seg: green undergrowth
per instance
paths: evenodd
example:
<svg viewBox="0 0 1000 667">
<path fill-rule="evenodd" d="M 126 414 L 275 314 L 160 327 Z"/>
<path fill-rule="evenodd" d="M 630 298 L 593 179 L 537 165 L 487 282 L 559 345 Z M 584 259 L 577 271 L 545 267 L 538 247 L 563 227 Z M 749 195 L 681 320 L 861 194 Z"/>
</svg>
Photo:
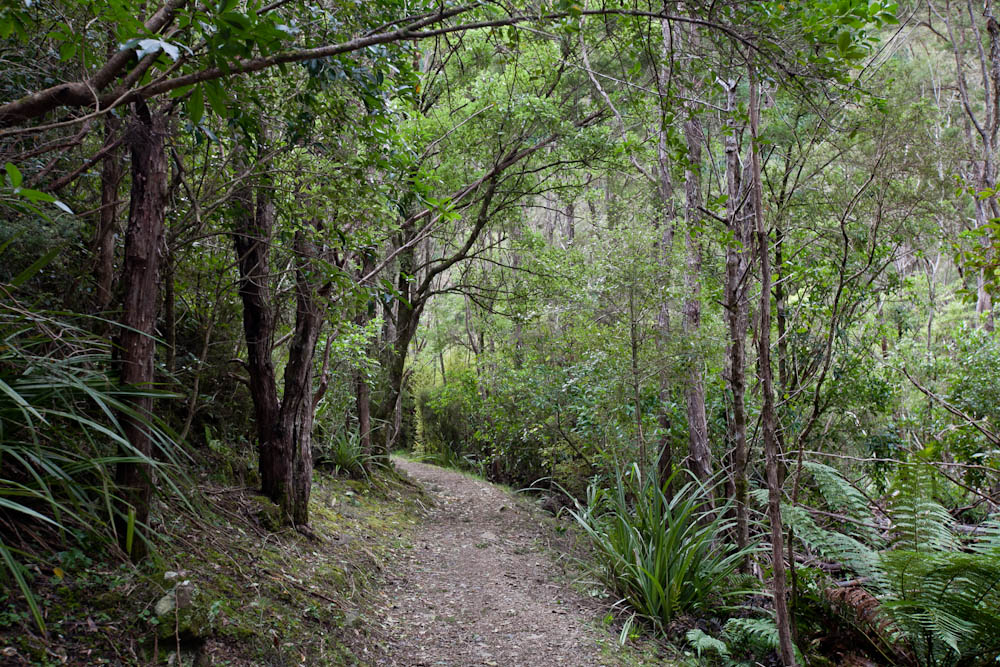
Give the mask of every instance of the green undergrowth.
<svg viewBox="0 0 1000 667">
<path fill-rule="evenodd" d="M 41 636 L 22 597 L 13 589 L 0 590 L 0 663 L 43 665 L 151 664 L 218 665 L 361 665 L 351 648 L 366 645 L 367 626 L 360 611 L 366 593 L 380 580 L 385 554 L 405 542 L 422 500 L 420 491 L 383 470 L 364 482 L 317 474 L 311 499 L 311 534 L 276 528 L 277 508 L 250 487 L 205 482 L 197 488 L 197 511 L 181 511 L 174 505 L 157 505 L 159 545 L 153 557 L 138 568 L 105 555 L 96 545 L 36 556 L 26 567 L 45 619 L 49 637 Z"/>
</svg>

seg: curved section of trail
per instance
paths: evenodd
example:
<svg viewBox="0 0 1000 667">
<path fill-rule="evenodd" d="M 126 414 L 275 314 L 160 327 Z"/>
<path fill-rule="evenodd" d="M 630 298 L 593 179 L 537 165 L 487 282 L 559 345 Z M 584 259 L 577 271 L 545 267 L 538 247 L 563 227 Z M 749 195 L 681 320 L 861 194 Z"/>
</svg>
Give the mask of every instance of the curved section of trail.
<svg viewBox="0 0 1000 667">
<path fill-rule="evenodd" d="M 592 622 L 599 609 L 559 580 L 559 569 L 545 548 L 553 531 L 503 490 L 453 471 L 397 459 L 395 465 L 426 488 L 436 502 L 413 537 L 412 548 L 401 549 L 396 562 L 387 567 L 388 581 L 378 619 L 386 633 L 385 654 L 375 661 L 377 665 L 440 666 L 500 665 L 506 667 L 522 665 L 595 666 L 609 664 L 601 654 L 599 631 Z"/>
</svg>

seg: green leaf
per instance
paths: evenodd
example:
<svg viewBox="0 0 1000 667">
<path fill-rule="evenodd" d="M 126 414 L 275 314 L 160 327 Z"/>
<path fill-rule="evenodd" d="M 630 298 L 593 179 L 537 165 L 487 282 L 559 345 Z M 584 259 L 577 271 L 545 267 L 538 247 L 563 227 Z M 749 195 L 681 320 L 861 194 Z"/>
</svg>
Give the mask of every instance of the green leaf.
<svg viewBox="0 0 1000 667">
<path fill-rule="evenodd" d="M 198 125 L 203 117 L 204 113 L 204 92 L 202 86 L 196 86 L 192 93 L 187 99 L 185 103 L 185 107 L 192 124 Z"/>
<path fill-rule="evenodd" d="M 34 189 L 24 188 L 18 189 L 18 194 L 33 202 L 43 202 L 52 203 L 56 201 L 55 197 L 48 193 Z"/>
<path fill-rule="evenodd" d="M 838 34 L 837 41 L 837 45 L 839 50 L 843 53 L 847 51 L 851 44 L 852 39 L 849 31 L 843 30 Z"/>
<path fill-rule="evenodd" d="M 51 249 L 39 258 L 23 271 L 10 281 L 10 285 L 14 287 L 18 287 L 26 282 L 52 261 L 62 248 L 57 247 Z"/>
<path fill-rule="evenodd" d="M 218 81 L 212 81 L 204 83 L 204 95 L 212 109 L 215 113 L 221 117 L 226 117 L 228 113 L 227 98 L 224 90 Z"/>
<path fill-rule="evenodd" d="M 22 181 L 22 175 L 18 168 L 12 162 L 7 162 L 5 165 L 5 169 L 7 173 L 12 188 L 20 188 Z"/>
<path fill-rule="evenodd" d="M 67 61 L 71 59 L 76 55 L 77 49 L 77 44 L 70 42 L 63 42 L 59 48 L 60 60 Z"/>
</svg>

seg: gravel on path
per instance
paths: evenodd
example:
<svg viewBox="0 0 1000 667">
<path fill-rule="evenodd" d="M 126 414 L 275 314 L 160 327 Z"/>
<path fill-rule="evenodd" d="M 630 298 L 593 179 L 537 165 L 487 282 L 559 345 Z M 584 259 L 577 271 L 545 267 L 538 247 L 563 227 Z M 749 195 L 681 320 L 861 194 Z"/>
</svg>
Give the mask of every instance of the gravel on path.
<svg viewBox="0 0 1000 667">
<path fill-rule="evenodd" d="M 601 656 L 599 633 L 593 622 L 599 609 L 589 600 L 559 580 L 560 570 L 545 547 L 552 535 L 552 527 L 541 521 L 530 508 L 499 488 L 457 472 L 397 458 L 395 465 L 415 481 L 423 485 L 436 501 L 425 521 L 412 536 L 412 548 L 400 549 L 394 562 L 387 563 L 388 578 L 381 608 L 374 612 L 385 633 L 386 652 L 374 664 L 412 667 L 494 665 L 509 667 L 527 665 L 587 667 L 608 664 Z"/>
</svg>

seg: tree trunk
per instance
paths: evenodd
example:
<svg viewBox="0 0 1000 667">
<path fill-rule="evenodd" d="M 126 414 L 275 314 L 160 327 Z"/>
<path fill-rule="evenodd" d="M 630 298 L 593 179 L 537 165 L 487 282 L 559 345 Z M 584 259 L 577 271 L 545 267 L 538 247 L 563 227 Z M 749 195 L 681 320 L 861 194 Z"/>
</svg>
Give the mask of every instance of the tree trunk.
<svg viewBox="0 0 1000 667">
<path fill-rule="evenodd" d="M 101 180 L 101 203 L 93 243 L 95 292 L 94 299 L 94 311 L 100 313 L 107 310 L 113 300 L 115 240 L 117 228 L 118 202 L 118 190 L 122 174 L 121 147 L 109 151 L 102 163 Z M 105 120 L 105 146 L 113 144 L 120 129 L 120 121 L 109 114 Z"/>
<path fill-rule="evenodd" d="M 745 402 L 746 382 L 746 340 L 748 325 L 747 273 L 749 269 L 748 254 L 752 238 L 748 224 L 751 219 L 747 212 L 753 209 L 747 201 L 739 155 L 736 121 L 730 116 L 730 130 L 725 142 L 727 189 L 727 215 L 731 237 L 726 249 L 726 270 L 724 290 L 724 303 L 729 334 L 729 340 L 726 377 L 732 399 L 732 417 L 729 436 L 732 448 L 732 495 L 735 503 L 736 541 L 739 548 L 745 548 L 749 542 L 749 527 L 747 515 L 747 455 L 746 442 L 747 422 Z M 728 83 L 728 109 L 731 115 L 737 113 L 736 96 L 736 81 Z M 749 570 L 749 556 L 743 559 L 741 570 Z"/>
<path fill-rule="evenodd" d="M 291 503 L 289 484 L 291 477 L 290 461 L 279 423 L 280 404 L 277 392 L 276 374 L 271 355 L 275 326 L 270 286 L 269 253 L 274 217 L 272 205 L 264 191 L 258 190 L 255 208 L 252 188 L 248 186 L 236 194 L 240 210 L 235 217 L 234 243 L 239 271 L 239 292 L 243 307 L 243 325 L 247 348 L 247 367 L 258 441 L 259 469 L 263 494 L 286 509 Z"/>
<path fill-rule="evenodd" d="M 759 312 L 758 353 L 758 371 L 762 392 L 761 421 L 765 454 L 766 477 L 768 490 L 768 512 L 772 546 L 773 594 L 779 638 L 779 652 L 783 666 L 796 666 L 788 606 L 781 515 L 781 486 L 779 476 L 780 454 L 777 433 L 777 420 L 775 411 L 770 354 L 771 307 L 771 273 L 768 236 L 763 217 L 761 171 L 758 141 L 759 133 L 759 87 L 755 73 L 751 68 L 750 78 L 751 169 L 756 236 L 760 265 L 761 289 Z"/>
<path fill-rule="evenodd" d="M 313 359 L 322 324 L 323 310 L 319 301 L 330 287 L 321 288 L 317 294 L 307 278 L 312 258 L 317 254 L 315 244 L 306 238 L 306 233 L 299 231 L 295 237 L 296 265 L 296 318 L 294 332 L 289 349 L 289 356 L 284 375 L 284 390 L 279 418 L 283 440 L 290 460 L 291 478 L 289 515 L 293 526 L 308 524 L 308 505 L 311 489 L 313 467 L 311 443 L 314 416 L 312 395 Z"/>
<path fill-rule="evenodd" d="M 692 109 L 690 118 L 684 123 L 684 132 L 687 146 L 688 166 L 685 172 L 686 223 L 685 242 L 687 257 L 684 281 L 686 294 L 683 310 L 683 328 L 690 351 L 688 361 L 688 380 L 685 391 L 689 431 L 689 467 L 699 480 L 705 480 L 712 475 L 711 453 L 708 442 L 704 381 L 702 375 L 701 355 L 697 351 L 699 345 L 696 339 L 700 330 L 701 307 L 700 296 L 700 277 L 702 258 L 700 234 L 697 228 L 701 221 L 702 195 L 701 172 L 701 156 L 703 136 L 701 121 Z"/>
<path fill-rule="evenodd" d="M 355 395 L 360 447 L 366 461 L 372 456 L 371 419 L 371 393 L 367 378 L 362 371 L 358 370 L 354 374 Z M 362 259 L 359 278 L 363 280 L 374 268 L 374 251 L 366 249 L 362 251 Z M 363 305 L 355 318 L 355 324 L 360 327 L 364 327 L 369 323 L 372 314 L 370 310 L 373 304 L 369 301 Z M 391 327 L 391 313 L 387 313 L 386 326 Z"/>
<path fill-rule="evenodd" d="M 660 220 L 659 257 L 663 285 L 670 285 L 675 223 L 674 187 L 670 171 L 669 132 L 671 125 L 665 114 L 661 113 L 657 151 L 658 192 L 662 208 Z M 658 425 L 661 432 L 657 465 L 661 483 L 669 478 L 673 471 L 672 451 L 670 438 L 671 416 L 668 406 L 670 402 L 671 385 L 666 356 L 666 347 L 671 335 L 670 312 L 671 305 L 669 291 L 664 289 L 657 317 L 657 344 L 661 357 L 659 379 L 659 395 L 660 405 L 657 416 Z M 669 85 L 670 73 L 669 60 L 673 51 L 671 29 L 668 21 L 661 21 L 661 29 L 663 41 L 662 50 L 663 64 L 658 73 L 657 84 L 659 93 L 664 96 Z"/>
<path fill-rule="evenodd" d="M 636 434 L 637 453 L 640 464 L 640 469 L 645 470 L 649 463 L 643 429 L 643 418 L 641 398 L 641 376 L 638 362 L 639 344 L 638 328 L 639 324 L 635 301 L 635 285 L 629 285 L 629 316 L 630 338 L 630 360 L 634 410 L 635 410 Z"/>
<path fill-rule="evenodd" d="M 121 280 L 124 299 L 115 357 L 121 383 L 138 391 L 148 391 L 153 380 L 155 348 L 154 332 L 158 303 L 160 256 L 164 235 L 167 178 L 167 163 L 164 149 L 165 121 L 160 115 L 152 116 L 144 103 L 136 105 L 136 119 L 128 128 L 128 142 L 131 151 L 132 179 L 129 219 L 125 241 L 125 257 Z M 116 529 L 120 543 L 134 562 L 143 559 L 148 551 L 145 539 L 139 532 L 148 526 L 149 506 L 153 487 L 152 470 L 147 463 L 119 463 L 116 470 L 116 480 L 123 502 L 116 517 Z M 151 419 L 152 396 L 140 396 L 125 399 L 139 419 L 120 413 L 119 418 L 132 450 L 123 454 L 151 457 L 152 442 L 143 418 Z"/>
<path fill-rule="evenodd" d="M 397 255 L 398 265 L 396 280 L 399 295 L 396 306 L 395 339 L 386 341 L 381 361 L 386 373 L 386 388 L 373 416 L 373 421 L 380 426 L 376 430 L 377 437 L 373 441 L 373 451 L 376 456 L 388 456 L 387 450 L 390 437 L 388 430 L 385 426 L 392 419 L 402 387 L 405 371 L 405 362 L 410 343 L 414 337 L 425 302 L 423 297 L 412 289 L 412 280 L 416 267 L 415 249 L 413 245 L 409 245 Z M 411 228 L 403 229 L 399 241 L 400 245 L 407 244 L 415 230 Z"/>
<path fill-rule="evenodd" d="M 778 338 L 777 345 L 778 358 L 779 386 L 782 396 L 792 393 L 791 379 L 788 355 L 787 328 L 787 297 L 783 280 L 785 273 L 783 250 L 784 233 L 779 212 L 778 220 L 775 224 L 775 273 L 777 277 L 775 288 L 776 321 Z"/>
</svg>

